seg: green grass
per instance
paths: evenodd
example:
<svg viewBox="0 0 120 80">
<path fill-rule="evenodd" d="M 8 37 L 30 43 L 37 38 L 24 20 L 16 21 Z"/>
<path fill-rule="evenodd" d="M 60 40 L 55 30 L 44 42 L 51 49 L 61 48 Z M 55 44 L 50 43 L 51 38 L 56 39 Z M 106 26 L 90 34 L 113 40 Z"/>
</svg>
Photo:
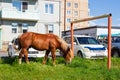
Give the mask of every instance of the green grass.
<svg viewBox="0 0 120 80">
<path fill-rule="evenodd" d="M 52 66 L 52 62 L 49 58 L 46 65 L 41 64 L 43 58 L 32 59 L 29 64 L 26 64 L 24 61 L 20 66 L 18 63 L 18 58 L 8 58 L 3 60 L 2 58 L 0 61 L 0 80 L 119 80 L 120 78 L 120 58 L 114 58 L 110 59 L 112 60 L 111 64 L 111 68 L 109 71 L 107 68 L 107 59 L 99 59 L 95 60 L 89 59 L 81 59 L 77 57 L 75 57 L 71 64 L 65 65 L 64 60 L 63 58 L 57 58 L 56 61 L 56 66 Z"/>
</svg>

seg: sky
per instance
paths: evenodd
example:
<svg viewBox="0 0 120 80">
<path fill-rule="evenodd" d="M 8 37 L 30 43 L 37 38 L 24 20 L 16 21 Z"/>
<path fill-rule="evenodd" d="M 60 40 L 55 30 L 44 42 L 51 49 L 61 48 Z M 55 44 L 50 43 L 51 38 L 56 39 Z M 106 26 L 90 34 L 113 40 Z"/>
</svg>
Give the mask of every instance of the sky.
<svg viewBox="0 0 120 80">
<path fill-rule="evenodd" d="M 107 14 L 111 13 L 112 15 L 112 26 L 119 26 L 120 28 L 120 0 L 87 0 L 89 1 L 90 15 L 91 17 L 98 16 L 105 14 Z M 90 25 L 104 25 L 102 26 L 107 25 L 107 18 L 103 18 L 105 19 L 101 19 L 90 21 Z"/>
</svg>

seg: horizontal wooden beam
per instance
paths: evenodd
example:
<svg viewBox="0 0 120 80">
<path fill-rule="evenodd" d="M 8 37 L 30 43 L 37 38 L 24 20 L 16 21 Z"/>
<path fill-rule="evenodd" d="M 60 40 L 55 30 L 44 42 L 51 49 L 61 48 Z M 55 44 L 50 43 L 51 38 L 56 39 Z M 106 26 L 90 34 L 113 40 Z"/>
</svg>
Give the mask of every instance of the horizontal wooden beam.
<svg viewBox="0 0 120 80">
<path fill-rule="evenodd" d="M 82 19 L 73 21 L 71 21 L 71 23 L 75 23 L 87 21 L 93 20 L 97 19 L 104 18 L 111 16 L 112 16 L 111 12 L 110 14 L 105 14 L 100 16 L 87 18 Z"/>
</svg>

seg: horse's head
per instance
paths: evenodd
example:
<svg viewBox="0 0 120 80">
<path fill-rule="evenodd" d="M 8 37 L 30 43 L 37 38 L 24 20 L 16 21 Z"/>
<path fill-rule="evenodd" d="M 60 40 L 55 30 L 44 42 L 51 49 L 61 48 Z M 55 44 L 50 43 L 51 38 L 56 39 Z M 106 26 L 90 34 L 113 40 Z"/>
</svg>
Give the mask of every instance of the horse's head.
<svg viewBox="0 0 120 80">
<path fill-rule="evenodd" d="M 67 52 L 66 50 L 65 54 L 63 54 L 64 57 L 66 61 L 66 63 L 70 63 L 74 57 L 73 55 L 73 51 L 68 47 Z"/>
</svg>

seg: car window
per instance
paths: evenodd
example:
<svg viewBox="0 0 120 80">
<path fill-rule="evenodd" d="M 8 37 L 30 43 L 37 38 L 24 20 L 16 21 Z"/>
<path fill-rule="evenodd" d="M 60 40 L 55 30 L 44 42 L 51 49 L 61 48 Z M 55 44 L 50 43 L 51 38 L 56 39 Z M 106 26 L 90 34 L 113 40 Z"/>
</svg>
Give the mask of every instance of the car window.
<svg viewBox="0 0 120 80">
<path fill-rule="evenodd" d="M 12 40 L 12 42 L 14 45 L 18 45 L 18 38 L 16 38 Z"/>
<path fill-rule="evenodd" d="M 77 37 L 78 40 L 80 44 L 99 44 L 99 43 L 95 38 L 89 37 Z"/>
<path fill-rule="evenodd" d="M 71 44 L 71 37 L 65 37 L 64 40 L 69 44 Z M 74 37 L 74 42 L 77 43 L 75 38 Z"/>
<path fill-rule="evenodd" d="M 120 37 L 119 37 L 117 38 L 116 38 L 115 42 L 120 42 Z"/>
<path fill-rule="evenodd" d="M 64 39 L 69 45 L 71 41 L 70 37 L 65 37 Z"/>
</svg>

